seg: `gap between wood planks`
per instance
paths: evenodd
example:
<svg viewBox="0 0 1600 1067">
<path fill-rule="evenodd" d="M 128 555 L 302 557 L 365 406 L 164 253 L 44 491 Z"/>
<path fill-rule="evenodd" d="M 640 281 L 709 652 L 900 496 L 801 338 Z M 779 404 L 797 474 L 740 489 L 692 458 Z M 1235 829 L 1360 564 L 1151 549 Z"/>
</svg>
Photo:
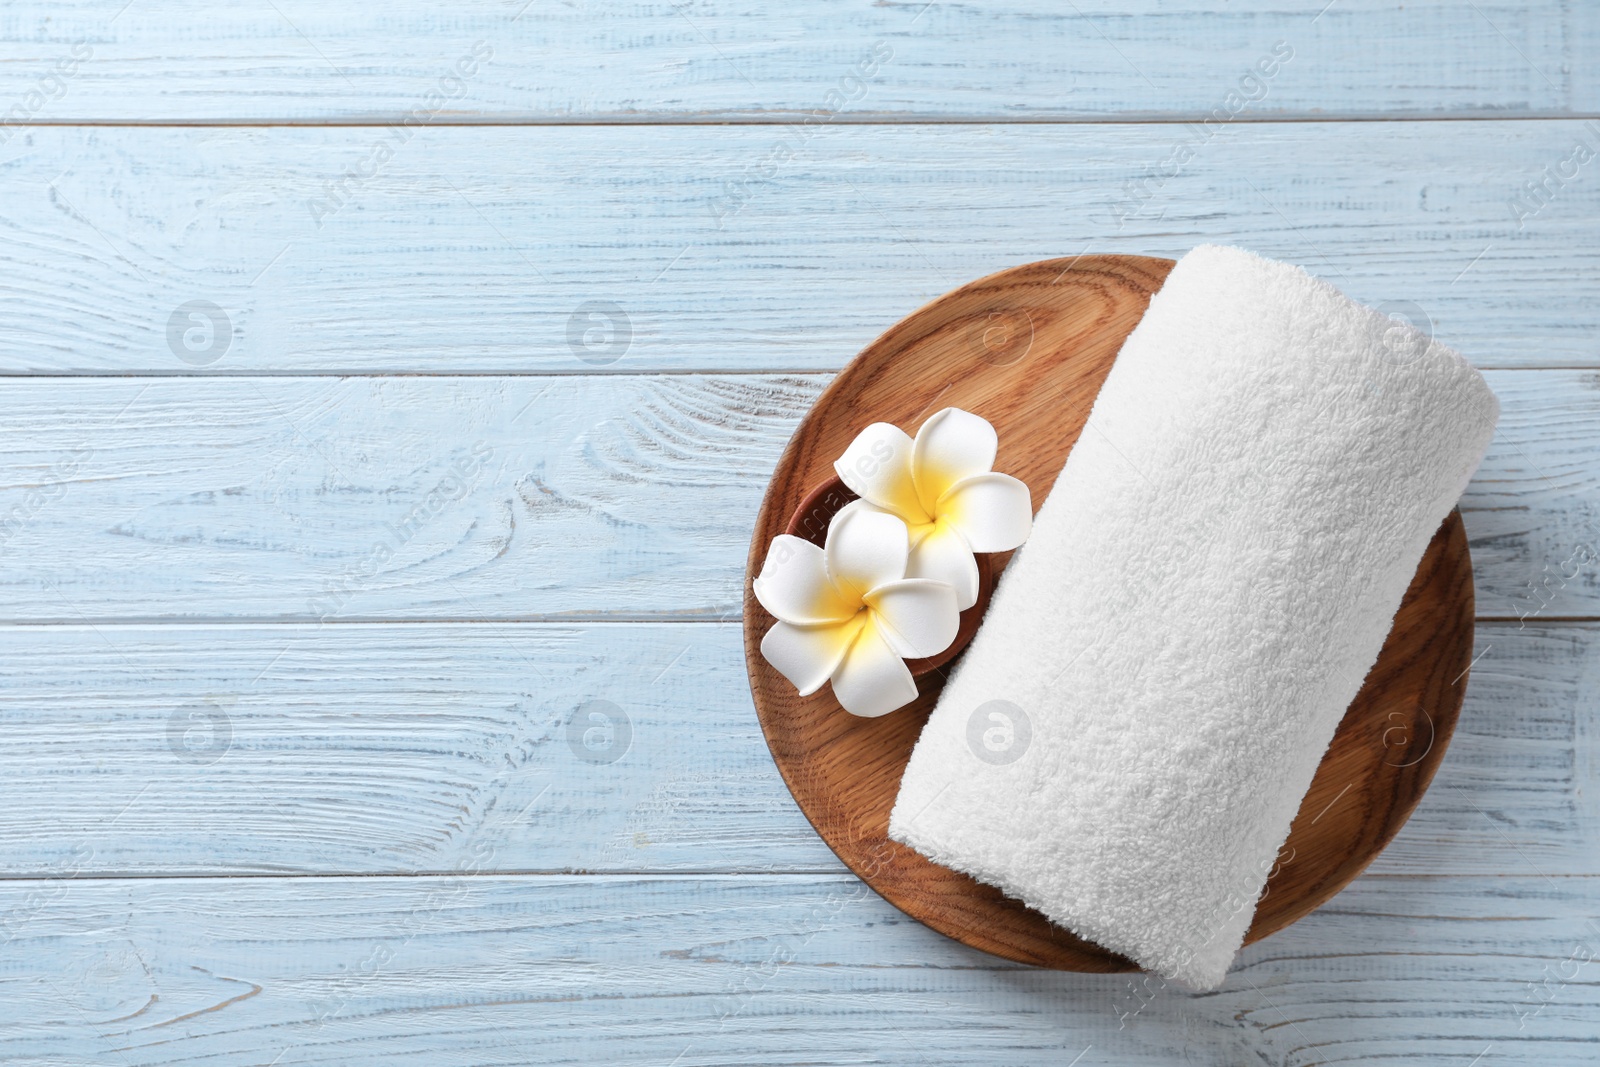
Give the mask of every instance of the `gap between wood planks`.
<svg viewBox="0 0 1600 1067">
<path fill-rule="evenodd" d="M 51 875 L 39 873 L 0 873 L 0 884 L 27 882 L 202 882 L 252 880 L 300 881 L 446 879 L 540 879 L 554 882 L 587 879 L 665 882 L 741 878 L 778 879 L 806 879 L 829 878 L 847 884 L 866 884 L 855 874 L 842 866 L 829 868 L 792 868 L 766 871 L 753 868 L 730 867 L 672 871 L 559 869 L 431 870 L 362 872 L 340 871 L 233 871 L 209 873 L 131 872 L 99 872 L 84 874 Z M 1493 873 L 1450 873 L 1388 872 L 1367 870 L 1358 875 L 1358 880 L 1432 881 L 1502 879 L 1525 881 L 1535 878 L 1600 881 L 1600 874 L 1590 872 L 1552 873 L 1511 870 Z"/>
<path fill-rule="evenodd" d="M 383 371 L 354 369 L 290 370 L 277 371 L 257 369 L 230 371 L 140 369 L 123 372 L 101 370 L 29 372 L 0 369 L 0 380 L 11 379 L 45 380 L 60 379 L 213 378 L 256 379 L 313 378 L 413 378 L 632 377 L 641 378 L 711 376 L 722 377 L 823 376 L 837 374 L 842 368 L 778 368 L 712 368 L 664 369 L 654 370 L 549 368 L 520 370 Z M 1561 372 L 1591 372 L 1598 369 L 1594 364 L 1503 365 L 1475 365 L 1480 370 L 1499 370 Z"/>
<path fill-rule="evenodd" d="M 1205 120 L 1212 112 L 1187 113 L 1135 112 L 1113 115 L 982 116 L 947 116 L 868 112 L 838 113 L 829 118 L 829 125 L 949 125 L 957 126 L 1028 125 L 1181 125 Z M 698 116 L 664 112 L 660 118 L 619 117 L 611 119 L 554 116 L 434 118 L 429 127 L 501 126 L 550 127 L 783 126 L 817 112 L 798 110 L 756 114 L 716 113 Z M 1443 115 L 1427 111 L 1339 114 L 1326 112 L 1276 115 L 1236 115 L 1229 124 L 1334 124 L 1347 123 L 1585 121 L 1600 119 L 1600 112 L 1533 110 L 1510 113 L 1489 110 Z M 250 128 L 381 128 L 402 120 L 408 113 L 377 113 L 357 119 L 324 120 L 283 118 L 226 120 L 206 119 L 119 119 L 75 120 L 29 119 L 29 127 Z"/>
<path fill-rule="evenodd" d="M 95 620 L 91 626 L 78 617 L 39 618 L 0 620 L 0 630 L 41 628 L 93 630 L 111 628 L 203 627 L 208 629 L 277 626 L 315 628 L 323 626 L 387 626 L 406 625 L 569 627 L 573 626 L 658 624 L 726 626 L 742 620 L 742 613 L 731 612 L 722 614 L 630 613 L 587 613 L 478 618 L 410 616 L 354 616 L 322 619 L 305 616 L 216 617 L 198 616 L 171 618 L 160 616 L 133 616 Z M 1530 615 L 1540 625 L 1585 625 L 1600 622 L 1600 615 Z M 1509 624 L 1522 621 L 1516 614 L 1478 614 L 1473 617 L 1476 623 Z"/>
</svg>

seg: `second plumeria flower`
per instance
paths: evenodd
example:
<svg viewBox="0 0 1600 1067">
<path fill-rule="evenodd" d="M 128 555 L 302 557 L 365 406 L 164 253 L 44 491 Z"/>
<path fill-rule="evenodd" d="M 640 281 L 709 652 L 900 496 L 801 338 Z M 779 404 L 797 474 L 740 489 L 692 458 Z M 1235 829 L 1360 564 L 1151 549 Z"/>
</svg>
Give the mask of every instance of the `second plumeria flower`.
<svg viewBox="0 0 1600 1067">
<path fill-rule="evenodd" d="M 1032 506 L 1028 487 L 1015 477 L 992 471 L 999 443 L 993 425 L 978 415 L 953 407 L 939 411 L 924 422 L 914 439 L 893 424 L 874 423 L 862 430 L 834 466 L 839 478 L 861 498 L 840 511 L 835 523 L 851 510 L 892 514 L 908 527 L 909 551 L 906 576 L 944 581 L 955 588 L 959 610 L 973 606 L 978 596 L 978 574 L 974 552 L 1005 552 L 1020 546 L 1031 532 Z"/>
<path fill-rule="evenodd" d="M 919 690 L 903 658 L 935 656 L 951 644 L 960 625 L 954 590 L 942 581 L 905 578 L 909 542 L 903 521 L 888 514 L 840 511 L 828 526 L 825 548 L 786 533 L 775 538 L 752 588 L 759 602 L 778 620 L 761 642 L 762 655 L 806 697 L 830 681 L 840 705 L 855 715 L 870 717 L 886 714 L 915 699 Z"/>
</svg>

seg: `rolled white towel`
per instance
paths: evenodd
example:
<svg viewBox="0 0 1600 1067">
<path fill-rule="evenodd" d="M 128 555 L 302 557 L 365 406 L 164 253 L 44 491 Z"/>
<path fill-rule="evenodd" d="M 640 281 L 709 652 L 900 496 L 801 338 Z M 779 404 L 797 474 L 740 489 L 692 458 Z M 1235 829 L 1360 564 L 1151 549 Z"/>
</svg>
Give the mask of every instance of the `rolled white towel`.
<svg viewBox="0 0 1600 1067">
<path fill-rule="evenodd" d="M 1179 261 L 1121 350 L 1026 543 L 1004 574 L 981 627 L 940 697 L 907 766 L 890 823 L 890 837 L 1016 897 L 1078 934 L 1196 989 L 1219 986 L 1252 918 L 1254 906 L 1322 755 L 1373 662 L 1427 544 L 1462 493 L 1493 435 L 1500 407 L 1480 374 L 1455 352 L 1292 267 L 1231 248 L 1202 245 Z"/>
</svg>

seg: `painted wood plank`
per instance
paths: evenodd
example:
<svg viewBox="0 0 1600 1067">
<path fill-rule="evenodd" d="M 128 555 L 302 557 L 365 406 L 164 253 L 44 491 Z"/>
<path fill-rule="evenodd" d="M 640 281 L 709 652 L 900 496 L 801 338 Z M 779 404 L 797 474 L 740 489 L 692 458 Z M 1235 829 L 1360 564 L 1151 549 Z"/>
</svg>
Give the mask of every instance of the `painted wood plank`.
<svg viewBox="0 0 1600 1067">
<path fill-rule="evenodd" d="M 0 620 L 35 622 L 162 619 L 214 620 L 511 619 L 717 617 L 736 612 L 754 515 L 782 445 L 828 379 L 826 375 L 612 375 L 591 376 L 396 377 L 26 378 L 0 381 L 7 416 L 0 433 Z M 1592 457 L 1600 442 L 1600 375 L 1592 371 L 1490 371 L 1490 383 L 1503 399 L 1503 425 L 1462 505 L 1473 547 L 1479 614 L 1500 619 L 1600 615 L 1600 487 Z"/>
<path fill-rule="evenodd" d="M 1478 623 L 1475 664 L 1471 670 L 1463 711 L 1443 764 L 1411 820 L 1369 870 L 1382 874 L 1427 873 L 1539 874 L 1600 873 L 1600 738 L 1594 725 L 1600 712 L 1600 625 L 1530 621 Z"/>
<path fill-rule="evenodd" d="M 925 301 L 979 276 L 1019 263 L 1091 250 L 1176 256 L 1205 241 L 1234 243 L 1305 265 L 1361 299 L 1422 323 L 1485 367 L 1600 365 L 1600 176 L 1600 121 L 1177 124 L 832 126 L 803 139 L 773 127 L 430 128 L 398 136 L 378 128 L 30 129 L 0 149 L 7 190 L 0 220 L 0 373 L 481 373 L 837 369 L 872 338 Z"/>
<path fill-rule="evenodd" d="M 1462 508 L 1472 548 L 1479 615 L 1520 620 L 1594 614 L 1600 609 L 1600 468 L 1595 461 L 1600 442 L 1593 435 L 1600 427 L 1600 372 L 1560 372 L 1548 379 L 1566 386 L 1546 393 L 1541 372 L 1488 374 L 1503 409 L 1494 443 L 1464 497 Z"/>
<path fill-rule="evenodd" d="M 0 874 L 8 876 L 311 873 L 505 872 L 644 871 L 832 872 L 843 869 L 797 810 L 772 763 L 751 706 L 737 619 L 725 624 L 9 627 L 0 641 L 0 841 Z M 1600 624 L 1482 624 L 1480 651 L 1457 734 L 1431 791 L 1373 870 L 1384 874 L 1600 874 L 1600 739 L 1592 725 L 1600 706 Z M 1377 730 L 1374 746 L 1394 740 Z"/>
<path fill-rule="evenodd" d="M 316 1064 L 322 1067 L 524 1064 L 1038 1064 L 1259 1063 L 1275 1065 L 1465 1063 L 1492 1047 L 1494 1063 L 1553 1065 L 1593 1062 L 1600 927 L 1592 917 L 1600 884 L 1595 878 L 1363 878 L 1305 921 L 1246 950 L 1221 991 L 1193 997 L 1150 977 L 1070 974 L 1025 968 L 974 952 L 906 919 L 850 876 L 729 878 L 409 878 L 8 882 L 0 888 L 9 936 L 0 977 L 0 1023 L 9 1063 L 20 1065 Z"/>
<path fill-rule="evenodd" d="M 471 862 L 493 870 L 843 870 L 798 812 L 767 754 L 745 682 L 739 619 L 725 624 L 538 626 L 517 625 L 56 627 L 6 630 L 0 645 L 0 692 L 9 741 L 0 752 L 0 838 L 6 841 L 0 872 L 365 872 L 454 871 Z"/>
<path fill-rule="evenodd" d="M 478 0 L 449 5 L 415 0 L 351 9 L 301 0 L 251 7 L 89 0 L 55 5 L 36 1 L 10 6 L 0 28 L 8 68 L 0 93 L 18 118 L 33 121 L 384 121 L 414 110 L 443 119 L 484 121 L 799 120 L 818 113 L 902 118 L 965 117 L 1043 118 L 1205 114 L 1228 105 L 1230 91 L 1264 115 L 1482 114 L 1595 110 L 1597 78 L 1583 58 L 1600 46 L 1600 29 L 1589 4 L 1352 0 L 1284 6 L 1253 0 L 1220 10 L 1199 0 L 1157 5 L 1011 3 L 978 7 L 937 3 L 761 5 L 750 0 L 636 5 L 623 9 Z M 1245 77 L 1276 48 L 1293 57 L 1281 74 L 1256 83 Z M 875 47 L 886 56 L 863 84 L 844 80 Z"/>
<path fill-rule="evenodd" d="M 115 617 L 294 618 L 334 622 L 373 617 L 518 618 L 525 616 L 695 614 L 708 618 L 739 610 L 742 564 L 762 492 L 779 451 L 825 381 L 822 376 L 614 376 L 402 378 L 11 379 L 0 391 L 17 416 L 0 427 L 0 482 L 10 517 L 0 574 L 7 615 L 74 622 Z"/>
</svg>

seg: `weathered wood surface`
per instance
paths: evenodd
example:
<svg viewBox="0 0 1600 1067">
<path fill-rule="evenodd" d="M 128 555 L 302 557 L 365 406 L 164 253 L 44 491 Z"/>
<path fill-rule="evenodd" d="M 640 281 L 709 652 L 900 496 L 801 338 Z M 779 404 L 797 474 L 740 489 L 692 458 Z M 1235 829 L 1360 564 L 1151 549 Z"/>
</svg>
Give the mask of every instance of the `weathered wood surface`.
<svg viewBox="0 0 1600 1067">
<path fill-rule="evenodd" d="M 1520 1065 L 1591 1062 L 1600 997 L 1589 958 L 1600 946 L 1593 910 L 1600 878 L 1364 878 L 1305 921 L 1247 949 L 1220 991 L 1196 997 L 1136 976 L 1071 974 L 1023 968 L 961 946 L 903 917 L 850 876 L 697 876 L 677 878 L 361 878 L 8 882 L 0 887 L 8 934 L 0 977 L 0 1027 L 7 1062 L 22 1067 L 164 1067 L 201 1062 L 329 1067 L 464 1064 L 792 1065 L 929 1064 L 1039 1065 L 1136 1063 L 1413 1065 L 1430 1059 Z"/>
<path fill-rule="evenodd" d="M 8 627 L 0 631 L 0 842 L 0 875 L 29 877 L 106 875 L 450 872 L 490 850 L 498 872 L 842 872 L 798 810 L 774 768 L 751 705 L 737 618 L 725 624 L 411 624 Z M 1600 759 L 1600 623 L 1480 623 L 1478 651 L 1460 721 L 1438 776 L 1410 821 L 1370 870 L 1382 874 L 1510 875 L 1531 864 L 1550 875 L 1600 874 L 1600 804 L 1593 782 Z M 627 717 L 625 729 L 578 712 L 592 701 L 607 701 Z"/>
<path fill-rule="evenodd" d="M 741 561 L 757 504 L 776 456 L 821 384 L 820 376 L 610 376 L 531 378 L 278 378 L 14 380 L 0 384 L 15 417 L 0 427 L 0 499 L 15 515 L 0 563 L 7 617 L 69 621 L 137 617 L 355 619 L 379 617 L 475 619 L 573 615 L 715 615 L 738 611 Z"/>
<path fill-rule="evenodd" d="M 0 148 L 0 373 L 569 373 L 670 370 L 836 370 L 884 329 L 929 300 L 969 280 L 1025 262 L 1091 251 L 1176 257 L 1203 241 L 1233 243 L 1304 265 L 1360 299 L 1414 319 L 1485 367 L 1600 366 L 1600 278 L 1591 249 L 1600 246 L 1600 162 L 1576 163 L 1576 144 L 1600 154 L 1600 121 L 1154 124 L 839 126 L 822 130 L 782 160 L 790 136 L 774 127 L 421 128 L 403 145 L 379 128 L 172 129 L 35 128 Z M 199 300 L 220 309 L 220 328 L 182 308 Z M 1549 183 L 1535 200 L 1529 182 Z"/>
<path fill-rule="evenodd" d="M 377 122 L 420 110 L 440 121 L 558 122 L 799 120 L 822 113 L 857 119 L 1142 117 L 1209 114 L 1238 92 L 1252 114 L 1282 117 L 1570 113 L 1595 111 L 1600 21 L 1588 4 L 1500 0 L 1342 0 L 1285 6 L 1250 0 L 1223 9 L 1202 0 L 1128 6 L 1103 3 L 966 5 L 912 1 L 876 4 L 723 2 L 651 3 L 624 7 L 476 0 L 447 5 L 419 0 L 351 6 L 289 0 L 260 5 L 155 4 L 133 0 L 32 1 L 8 6 L 0 26 L 5 62 L 0 100 L 20 102 L 33 122 Z M 1293 58 L 1261 87 L 1240 80 L 1281 44 Z M 842 81 L 876 45 L 891 54 L 862 86 Z M 44 80 L 56 70 L 69 71 L 58 85 Z"/>
<path fill-rule="evenodd" d="M 0 621 L 482 619 L 725 617 L 740 610 L 743 565 L 758 505 L 778 455 L 828 376 L 734 374 L 471 377 L 13 379 L 0 381 L 0 568 Z M 1476 572 L 1478 613 L 1493 618 L 1595 616 L 1600 608 L 1600 375 L 1592 371 L 1493 371 L 1487 376 L 1503 403 L 1502 427 L 1462 504 Z"/>
</svg>

